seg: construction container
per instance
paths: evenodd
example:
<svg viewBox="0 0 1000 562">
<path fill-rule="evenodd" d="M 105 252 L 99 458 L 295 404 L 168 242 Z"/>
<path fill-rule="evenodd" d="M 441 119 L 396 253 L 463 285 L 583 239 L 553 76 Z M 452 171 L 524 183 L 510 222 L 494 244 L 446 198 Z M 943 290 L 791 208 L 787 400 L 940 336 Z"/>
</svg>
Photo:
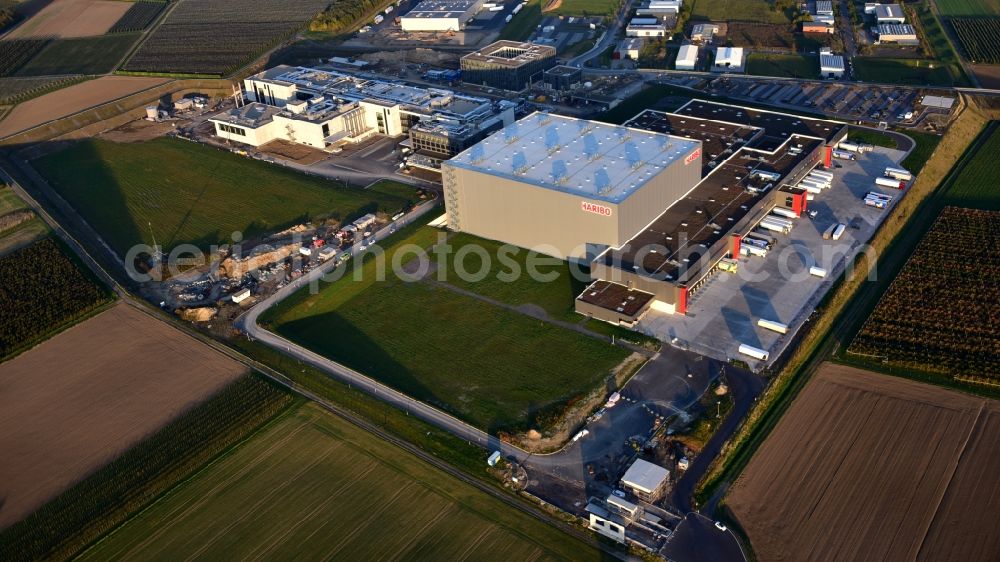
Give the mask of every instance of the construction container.
<svg viewBox="0 0 1000 562">
<path fill-rule="evenodd" d="M 768 352 L 764 350 L 745 344 L 740 344 L 738 349 L 739 353 L 753 357 L 762 361 L 766 361 L 769 356 Z"/>
<path fill-rule="evenodd" d="M 774 321 L 761 318 L 757 322 L 757 326 L 782 334 L 787 334 L 789 329 L 787 325 Z"/>
</svg>

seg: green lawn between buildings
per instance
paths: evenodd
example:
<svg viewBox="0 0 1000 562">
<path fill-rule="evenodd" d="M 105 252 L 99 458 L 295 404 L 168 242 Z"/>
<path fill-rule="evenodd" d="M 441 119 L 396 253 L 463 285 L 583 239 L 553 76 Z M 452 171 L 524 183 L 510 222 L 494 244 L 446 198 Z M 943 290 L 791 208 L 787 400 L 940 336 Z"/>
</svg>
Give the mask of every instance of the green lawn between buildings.
<svg viewBox="0 0 1000 562">
<path fill-rule="evenodd" d="M 882 83 L 890 83 L 921 86 L 919 85 L 952 86 L 952 77 L 947 65 L 937 61 L 920 59 L 896 59 L 873 57 L 855 57 L 853 61 L 854 71 L 857 78 L 864 81 Z"/>
<path fill-rule="evenodd" d="M 747 74 L 753 75 L 815 79 L 819 79 L 819 61 L 817 55 L 777 54 L 751 53 L 747 58 Z"/>
<path fill-rule="evenodd" d="M 377 281 L 378 259 L 370 254 L 359 269 L 349 263 L 345 275 L 313 295 L 303 289 L 264 315 L 263 322 L 285 337 L 492 432 L 526 428 L 539 418 L 547 419 L 567 402 L 601 385 L 630 352 L 606 342 L 452 290 L 434 280 L 438 272 L 432 270 L 427 280 L 408 282 L 389 274 Z M 575 288 L 569 280 L 547 284 L 519 280 L 508 289 L 495 280 L 465 287 L 503 301 L 535 303 L 556 315 L 568 316 Z M 411 226 L 396 234 L 383 256 L 386 264 L 411 262 L 416 248 L 431 248 L 444 232 L 429 227 Z"/>
<path fill-rule="evenodd" d="M 118 143 L 100 140 L 86 140 L 32 162 L 50 183 L 121 256 L 136 243 L 157 243 L 168 250 L 182 243 L 192 243 L 204 249 L 212 244 L 229 242 L 233 231 L 241 231 L 245 238 L 281 229 L 304 221 L 327 217 L 349 219 L 378 210 L 394 213 L 415 199 L 415 190 L 390 185 L 370 190 L 346 187 L 340 183 L 310 176 L 204 145 L 172 138 L 162 138 L 142 143 Z M 404 197 L 411 190 L 413 197 Z"/>
<path fill-rule="evenodd" d="M 788 16 L 782 11 L 772 9 L 772 2 L 765 0 L 693 0 L 694 4 L 691 10 L 691 21 L 736 22 L 751 22 L 781 24 L 786 24 L 790 22 Z"/>
<path fill-rule="evenodd" d="M 310 403 L 288 414 L 174 490 L 79 557 L 83 560 L 174 559 L 188 555 L 206 559 L 248 559 L 258 555 L 271 560 L 308 558 L 374 560 L 391 558 L 411 560 L 490 559 L 499 554 L 513 560 L 600 560 L 601 553 L 553 527 L 513 509 L 494 498 L 439 471 L 398 448 L 390 446 Z"/>
</svg>

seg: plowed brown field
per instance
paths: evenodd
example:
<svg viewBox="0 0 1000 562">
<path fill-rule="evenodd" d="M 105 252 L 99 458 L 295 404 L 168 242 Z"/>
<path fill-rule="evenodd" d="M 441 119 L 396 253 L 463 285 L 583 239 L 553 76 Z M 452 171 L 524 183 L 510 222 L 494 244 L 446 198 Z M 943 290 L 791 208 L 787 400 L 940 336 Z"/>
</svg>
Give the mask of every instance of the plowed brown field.
<svg viewBox="0 0 1000 562">
<path fill-rule="evenodd" d="M 89 37 L 106 33 L 132 5 L 132 3 L 113 0 L 56 0 L 11 31 L 7 38 L 12 39 Z"/>
<path fill-rule="evenodd" d="M 1000 534 L 995 533 L 1000 507 L 1000 403 L 920 383 L 827 363 L 809 382 L 754 457 L 731 491 L 727 502 L 749 538 L 759 561 L 829 560 L 834 561 L 871 560 L 890 561 L 933 560 L 1000 561 Z"/>
<path fill-rule="evenodd" d="M 197 341 L 127 305 L 121 304 L 68 330 L 12 360 L 0 364 L 0 529 L 16 522 L 71 485 L 118 456 L 123 451 L 240 376 L 246 368 Z"/>
</svg>

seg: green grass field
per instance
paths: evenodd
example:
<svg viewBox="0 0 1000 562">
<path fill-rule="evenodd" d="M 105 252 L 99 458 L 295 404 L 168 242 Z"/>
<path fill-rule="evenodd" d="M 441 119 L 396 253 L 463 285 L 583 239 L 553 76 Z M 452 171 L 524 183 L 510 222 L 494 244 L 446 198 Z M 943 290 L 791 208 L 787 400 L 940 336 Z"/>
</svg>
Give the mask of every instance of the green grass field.
<svg viewBox="0 0 1000 562">
<path fill-rule="evenodd" d="M 27 246 L 33 242 L 42 238 L 49 233 L 49 228 L 41 218 L 36 217 L 0 233 L 0 257 Z M 19 210 L 26 209 L 27 205 L 10 188 L 0 186 L 0 216 Z"/>
<path fill-rule="evenodd" d="M 289 414 L 219 461 L 177 488 L 82 555 L 82 560 L 177 559 L 189 556 L 204 559 L 248 559 L 258 556 L 268 559 L 437 560 L 502 558 L 516 560 L 596 560 L 600 553 L 564 533 L 515 510 L 495 498 L 454 479 L 401 450 L 387 444 L 310 403 Z"/>
<path fill-rule="evenodd" d="M 916 85 L 951 86 L 953 82 L 951 74 L 947 65 L 937 61 L 909 59 L 895 59 L 872 57 L 855 57 L 853 61 L 855 74 L 857 78 L 864 81 L 882 83 L 892 83 L 908 85 Z"/>
<path fill-rule="evenodd" d="M 399 186 L 365 190 L 310 176 L 196 143 L 163 137 L 146 143 L 119 143 L 97 140 L 78 142 L 64 150 L 40 158 L 32 163 L 121 256 L 134 244 L 156 242 L 168 250 L 182 243 L 191 243 L 203 248 L 219 242 L 228 242 L 233 231 L 242 231 L 245 238 L 280 229 L 303 221 L 326 217 L 349 219 L 374 210 L 397 211 L 413 198 L 402 198 Z"/>
<path fill-rule="evenodd" d="M 694 4 L 691 11 L 691 21 L 701 21 L 705 20 L 719 22 L 731 21 L 787 24 L 790 20 L 784 12 L 771 10 L 772 3 L 766 0 L 693 0 Z"/>
<path fill-rule="evenodd" d="M 139 34 L 116 34 L 76 39 L 63 39 L 52 41 L 17 72 L 17 76 L 35 76 L 85 74 L 103 74 L 113 71 L 138 38 Z"/>
<path fill-rule="evenodd" d="M 946 195 L 946 204 L 990 210 L 1000 210 L 1000 187 L 997 182 L 997 156 L 1000 152 L 1000 128 L 994 130 L 983 146 L 961 171 Z"/>
<path fill-rule="evenodd" d="M 377 259 L 364 260 L 359 281 L 353 271 L 313 295 L 302 291 L 267 313 L 262 320 L 282 335 L 421 400 L 440 407 L 477 426 L 491 431 L 523 428 L 569 400 L 596 388 L 630 353 L 602 341 L 454 291 L 428 279 L 408 283 L 389 273 L 384 281 L 376 281 Z M 442 232 L 428 227 L 411 227 L 398 233 L 386 252 L 385 263 L 406 263 L 414 256 L 404 248 L 429 248 Z M 553 300 L 565 298 L 562 288 L 551 292 Z M 537 294 L 550 295 L 548 288 Z"/>
<path fill-rule="evenodd" d="M 529 0 L 519 13 L 515 15 L 509 23 L 505 25 L 499 35 L 498 39 L 521 41 L 526 40 L 535 30 L 542 20 L 542 15 L 541 8 L 542 4 L 541 0 Z"/>
<path fill-rule="evenodd" d="M 590 16 L 609 16 L 613 15 L 615 10 L 620 4 L 620 0 L 562 0 L 558 8 L 545 12 L 545 15 Z"/>
<path fill-rule="evenodd" d="M 449 254 L 445 270 L 447 283 L 514 306 L 537 305 L 552 318 L 571 321 L 578 321 L 584 318 L 574 312 L 574 300 L 587 285 L 589 278 L 584 271 L 580 279 L 574 278 L 574 272 L 568 262 L 537 254 L 530 255 L 534 270 L 543 278 L 552 278 L 549 282 L 534 281 L 528 274 L 529 251 L 466 234 L 460 233 L 449 238 L 448 243 L 454 249 Z M 461 261 L 461 270 L 476 276 L 465 280 L 456 271 L 456 254 L 460 252 L 465 254 Z M 485 253 L 472 252 L 472 248 L 481 248 Z M 474 275 L 481 271 L 489 271 L 483 275 Z"/>
<path fill-rule="evenodd" d="M 819 79 L 819 64 L 818 57 L 813 55 L 795 55 L 752 53 L 747 58 L 747 64 L 746 73 L 752 75 L 786 77 L 810 79 Z"/>
<path fill-rule="evenodd" d="M 919 23 L 922 37 L 933 53 L 934 58 L 946 66 L 952 81 L 956 86 L 971 86 L 960 65 L 960 58 L 951 41 L 943 28 L 941 23 L 926 2 L 913 5 L 912 9 Z"/>
<path fill-rule="evenodd" d="M 995 0 L 935 0 L 935 1 L 942 16 L 950 16 L 954 17 L 963 16 L 1000 16 L 1000 4 Z"/>
<path fill-rule="evenodd" d="M 916 145 L 907 157 L 902 162 L 903 167 L 915 174 L 919 173 L 930 157 L 941 140 L 940 136 L 929 133 L 925 133 L 914 131 L 907 131 L 904 133 L 916 141 Z"/>
</svg>

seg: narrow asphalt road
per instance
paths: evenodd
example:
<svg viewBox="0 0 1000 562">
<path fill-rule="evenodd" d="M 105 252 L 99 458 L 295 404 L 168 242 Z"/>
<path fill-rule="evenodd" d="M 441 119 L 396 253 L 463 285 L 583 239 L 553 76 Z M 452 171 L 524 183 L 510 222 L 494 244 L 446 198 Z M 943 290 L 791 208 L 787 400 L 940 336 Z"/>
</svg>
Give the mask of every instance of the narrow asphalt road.
<svg viewBox="0 0 1000 562">
<path fill-rule="evenodd" d="M 691 502 L 695 487 L 705 474 L 725 443 L 731 436 L 748 413 L 765 387 L 766 381 L 749 371 L 728 365 L 725 370 L 723 377 L 733 398 L 733 407 L 720 426 L 673 488 L 671 501 L 674 506 L 683 513 L 693 512 L 694 508 Z"/>
</svg>

